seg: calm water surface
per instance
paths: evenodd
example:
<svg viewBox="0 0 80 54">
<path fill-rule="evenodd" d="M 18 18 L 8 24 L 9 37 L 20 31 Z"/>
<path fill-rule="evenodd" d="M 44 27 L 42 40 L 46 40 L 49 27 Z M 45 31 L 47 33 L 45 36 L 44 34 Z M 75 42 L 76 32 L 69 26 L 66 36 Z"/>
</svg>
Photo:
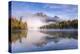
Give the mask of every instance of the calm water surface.
<svg viewBox="0 0 80 54">
<path fill-rule="evenodd" d="M 67 30 L 69 29 L 65 30 L 67 29 L 63 30 L 29 30 L 28 33 L 25 31 L 21 31 L 13 32 L 11 33 L 11 37 L 12 43 L 11 44 L 12 48 L 12 52 L 20 52 L 35 51 L 41 51 L 45 50 L 43 51 L 48 50 L 56 50 L 71 49 L 77 49 L 78 47 L 78 42 L 77 38 L 78 40 L 77 36 L 78 38 L 77 30 L 71 30 L 73 29 L 69 30 L 71 29 Z"/>
</svg>

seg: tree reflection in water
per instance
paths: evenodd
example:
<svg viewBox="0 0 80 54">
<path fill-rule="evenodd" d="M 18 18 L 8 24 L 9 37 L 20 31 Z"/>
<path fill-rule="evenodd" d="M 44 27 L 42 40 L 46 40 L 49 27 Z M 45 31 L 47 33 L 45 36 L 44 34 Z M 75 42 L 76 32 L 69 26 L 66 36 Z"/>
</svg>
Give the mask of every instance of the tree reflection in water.
<svg viewBox="0 0 80 54">
<path fill-rule="evenodd" d="M 46 37 L 49 39 L 52 39 L 57 38 L 55 39 L 60 38 L 69 38 L 78 39 L 78 31 L 40 31 L 40 32 L 50 35 Z"/>
<path fill-rule="evenodd" d="M 27 31 L 25 30 L 18 30 L 11 32 L 11 44 L 12 42 L 15 43 L 18 39 L 21 44 L 22 42 L 22 38 L 26 38 L 27 36 Z"/>
<path fill-rule="evenodd" d="M 78 31 L 50 31 L 52 32 L 48 31 L 39 31 L 48 35 L 48 36 L 43 37 L 43 39 L 33 44 L 37 46 L 37 47 L 41 47 L 45 45 L 51 41 L 56 44 L 62 39 L 67 39 L 65 38 L 72 39 L 70 38 L 75 39 L 77 40 L 78 38 Z"/>
</svg>

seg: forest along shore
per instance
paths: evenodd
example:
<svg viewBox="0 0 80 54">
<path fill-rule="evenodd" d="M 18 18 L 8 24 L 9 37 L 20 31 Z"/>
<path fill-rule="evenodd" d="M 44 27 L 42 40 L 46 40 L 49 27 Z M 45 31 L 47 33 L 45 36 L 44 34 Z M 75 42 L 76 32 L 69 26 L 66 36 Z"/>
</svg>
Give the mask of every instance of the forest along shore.
<svg viewBox="0 0 80 54">
<path fill-rule="evenodd" d="M 46 25 L 40 27 L 40 29 L 78 29 L 78 20 L 76 19 L 72 20 L 64 21 L 53 23 Z"/>
<path fill-rule="evenodd" d="M 19 19 L 19 20 L 16 18 L 11 17 L 11 18 L 8 19 L 11 21 L 11 31 L 16 30 L 27 30 L 27 23 L 22 21 L 22 18 Z"/>
</svg>

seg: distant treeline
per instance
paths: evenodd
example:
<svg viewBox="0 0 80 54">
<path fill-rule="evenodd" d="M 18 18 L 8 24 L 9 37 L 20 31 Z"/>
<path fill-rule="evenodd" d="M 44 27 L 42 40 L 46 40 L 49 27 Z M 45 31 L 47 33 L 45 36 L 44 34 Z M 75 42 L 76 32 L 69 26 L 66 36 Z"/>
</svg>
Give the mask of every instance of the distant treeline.
<svg viewBox="0 0 80 54">
<path fill-rule="evenodd" d="M 22 18 L 19 19 L 21 20 L 19 20 L 15 18 L 9 18 L 9 19 L 11 23 L 11 30 L 15 30 L 19 29 L 23 30 L 27 29 L 27 23 L 26 22 L 22 22 Z"/>
<path fill-rule="evenodd" d="M 73 20 L 63 21 L 55 23 L 50 23 L 52 24 L 45 25 L 39 28 L 42 29 L 67 29 L 72 28 L 77 29 L 78 27 L 78 20 L 76 19 Z"/>
</svg>

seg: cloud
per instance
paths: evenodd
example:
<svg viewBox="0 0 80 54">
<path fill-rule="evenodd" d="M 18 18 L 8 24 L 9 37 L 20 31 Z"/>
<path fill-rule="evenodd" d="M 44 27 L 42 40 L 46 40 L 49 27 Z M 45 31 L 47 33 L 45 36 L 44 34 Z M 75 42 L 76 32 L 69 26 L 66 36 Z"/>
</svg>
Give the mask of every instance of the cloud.
<svg viewBox="0 0 80 54">
<path fill-rule="evenodd" d="M 14 2 L 12 5 L 12 15 L 17 16 L 31 16 L 32 14 L 30 13 L 34 13 L 41 12 L 48 14 L 47 15 L 52 17 L 53 16 L 57 15 L 58 16 L 62 16 L 64 18 L 69 18 L 73 16 L 74 14 L 74 19 L 76 15 L 77 17 L 78 9 L 77 5 L 73 5 L 63 4 L 57 4 L 43 3 L 38 3 L 24 2 L 20 3 Z"/>
</svg>

